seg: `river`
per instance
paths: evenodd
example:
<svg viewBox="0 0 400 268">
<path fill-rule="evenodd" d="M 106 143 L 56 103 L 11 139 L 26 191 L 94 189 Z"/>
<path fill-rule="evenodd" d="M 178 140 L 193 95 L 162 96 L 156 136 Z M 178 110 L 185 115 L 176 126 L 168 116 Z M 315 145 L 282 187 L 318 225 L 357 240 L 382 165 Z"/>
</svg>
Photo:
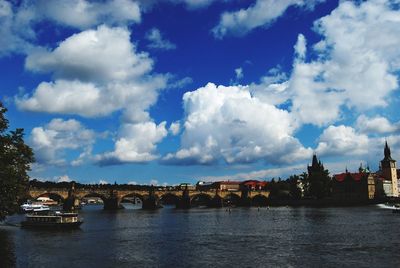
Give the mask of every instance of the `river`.
<svg viewBox="0 0 400 268">
<path fill-rule="evenodd" d="M 166 207 L 157 211 L 144 211 L 128 204 L 126 209 L 115 212 L 103 211 L 101 206 L 90 205 L 83 208 L 81 215 L 84 219 L 84 223 L 79 230 L 55 231 L 29 230 L 6 226 L 0 227 L 0 267 L 177 267 L 349 267 L 400 267 L 400 214 L 394 214 L 389 210 L 376 206 L 337 208 L 292 208 L 288 207 L 264 208 L 233 208 L 230 213 L 224 209 L 213 209 L 201 208 L 186 210 L 178 210 L 171 207 Z M 8 218 L 8 222 L 15 223 L 21 220 L 21 214 Z"/>
</svg>

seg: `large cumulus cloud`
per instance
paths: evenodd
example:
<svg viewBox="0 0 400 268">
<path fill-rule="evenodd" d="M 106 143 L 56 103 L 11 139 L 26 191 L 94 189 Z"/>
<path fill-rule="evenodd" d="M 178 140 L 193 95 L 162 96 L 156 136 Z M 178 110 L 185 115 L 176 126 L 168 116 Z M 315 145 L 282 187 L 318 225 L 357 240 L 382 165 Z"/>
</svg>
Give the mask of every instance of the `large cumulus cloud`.
<svg viewBox="0 0 400 268">
<path fill-rule="evenodd" d="M 254 162 L 260 159 L 264 159 L 269 162 L 276 163 L 295 161 L 307 157 L 311 154 L 310 150 L 303 147 L 297 139 L 292 136 L 297 126 L 287 111 L 279 109 L 272 105 L 262 102 L 258 99 L 251 96 L 248 88 L 238 86 L 224 87 L 209 83 L 204 87 L 192 92 L 185 93 L 183 98 L 186 117 L 184 124 L 184 131 L 182 136 L 181 149 L 174 154 L 168 154 L 163 160 L 168 163 L 183 164 L 210 164 L 216 162 L 221 158 L 228 163 L 243 163 Z"/>
</svg>

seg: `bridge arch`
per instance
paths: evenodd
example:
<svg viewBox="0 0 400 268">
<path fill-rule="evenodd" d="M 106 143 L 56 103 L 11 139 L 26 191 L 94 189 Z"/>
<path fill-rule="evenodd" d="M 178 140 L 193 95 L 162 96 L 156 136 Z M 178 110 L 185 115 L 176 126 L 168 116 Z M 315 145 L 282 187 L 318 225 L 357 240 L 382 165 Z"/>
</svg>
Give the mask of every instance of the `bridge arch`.
<svg viewBox="0 0 400 268">
<path fill-rule="evenodd" d="M 224 205 L 228 206 L 231 205 L 237 206 L 241 204 L 240 203 L 241 198 L 238 194 L 234 193 L 229 193 L 223 197 Z"/>
<path fill-rule="evenodd" d="M 134 192 L 126 194 L 122 196 L 121 196 L 120 200 L 121 202 L 127 199 L 128 198 L 133 197 L 131 198 L 136 198 L 140 199 L 141 203 L 143 203 L 143 201 L 145 198 L 145 196 L 141 194 Z"/>
<path fill-rule="evenodd" d="M 256 195 L 251 199 L 253 207 L 254 206 L 259 206 L 257 207 L 266 206 L 268 205 L 268 198 L 266 196 L 259 194 Z"/>
<path fill-rule="evenodd" d="M 191 197 L 191 201 L 190 202 L 192 206 L 209 206 L 212 198 L 213 197 L 208 194 L 204 193 L 198 193 L 200 194 L 196 194 Z"/>
<path fill-rule="evenodd" d="M 176 194 L 172 193 L 166 193 L 160 196 L 160 202 L 164 205 L 176 205 L 178 202 L 179 198 Z"/>
<path fill-rule="evenodd" d="M 59 191 L 50 189 L 45 189 L 47 190 L 39 190 L 31 191 L 26 194 L 28 196 L 32 199 L 36 199 L 40 197 L 51 195 L 56 195 L 54 196 L 61 197 L 64 201 L 68 196 L 68 192 Z"/>
<path fill-rule="evenodd" d="M 64 198 L 61 194 L 53 192 L 46 192 L 35 196 L 34 199 L 37 199 L 41 197 L 47 197 L 53 200 L 58 202 L 59 203 L 63 203 L 65 200 L 65 196 Z"/>
<path fill-rule="evenodd" d="M 83 198 L 84 199 L 87 199 L 91 197 L 101 198 L 100 199 L 102 200 L 103 204 L 105 203 L 107 199 L 106 196 L 103 195 L 95 192 L 88 192 L 90 193 L 85 193 L 85 194 L 78 197 L 77 197 L 81 202 Z"/>
</svg>

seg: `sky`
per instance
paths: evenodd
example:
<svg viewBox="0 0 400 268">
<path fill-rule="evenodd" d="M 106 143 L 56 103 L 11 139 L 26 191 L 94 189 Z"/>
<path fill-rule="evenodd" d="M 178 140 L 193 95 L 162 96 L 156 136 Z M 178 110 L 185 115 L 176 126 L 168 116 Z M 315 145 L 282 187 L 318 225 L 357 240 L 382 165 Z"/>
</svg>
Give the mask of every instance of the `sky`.
<svg viewBox="0 0 400 268">
<path fill-rule="evenodd" d="M 399 88 L 400 66 L 400 0 L 343 1 L 325 0 L 111 0 L 98 1 L 78 0 L 30 0 L 0 1 L 0 99 L 8 109 L 7 115 L 11 128 L 24 128 L 26 143 L 33 148 L 36 160 L 29 174 L 32 179 L 56 181 L 77 181 L 82 183 L 177 184 L 181 182 L 258 179 L 263 180 L 304 173 L 315 152 L 332 174 L 357 170 L 361 163 L 374 171 L 378 170 L 386 140 L 392 150 L 392 158 L 400 160 L 400 98 Z"/>
</svg>

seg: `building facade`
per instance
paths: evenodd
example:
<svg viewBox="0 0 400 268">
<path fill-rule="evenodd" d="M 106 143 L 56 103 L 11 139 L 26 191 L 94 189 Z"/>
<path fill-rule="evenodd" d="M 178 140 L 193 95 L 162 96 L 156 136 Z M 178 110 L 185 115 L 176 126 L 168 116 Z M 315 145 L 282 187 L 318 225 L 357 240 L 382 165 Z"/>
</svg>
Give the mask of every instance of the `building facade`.
<svg viewBox="0 0 400 268">
<path fill-rule="evenodd" d="M 361 164 L 358 173 L 351 173 L 347 171 L 343 173 L 334 175 L 332 182 L 332 196 L 337 199 L 346 200 L 364 200 L 368 199 L 370 200 L 383 197 L 399 197 L 399 183 L 398 176 L 399 170 L 396 169 L 396 161 L 391 156 L 391 151 L 386 141 L 384 149 L 384 158 L 380 162 L 380 168 L 378 172 L 372 173 L 369 169 L 369 167 L 363 168 Z"/>
<path fill-rule="evenodd" d="M 374 174 L 369 172 L 363 171 L 355 173 L 351 173 L 346 170 L 346 172 L 339 174 L 333 175 L 332 186 L 332 198 L 340 200 L 362 201 L 371 200 L 380 197 L 381 182 Z"/>
<path fill-rule="evenodd" d="M 379 174 L 384 181 L 384 185 L 388 185 L 389 184 L 391 185 L 391 189 L 386 189 L 385 190 L 386 195 L 392 197 L 398 197 L 399 195 L 398 181 L 396 165 L 396 160 L 392 159 L 391 155 L 391 151 L 386 141 L 384 151 L 384 157 L 380 164 L 380 169 Z M 384 187 L 388 188 L 388 186 Z"/>
</svg>

